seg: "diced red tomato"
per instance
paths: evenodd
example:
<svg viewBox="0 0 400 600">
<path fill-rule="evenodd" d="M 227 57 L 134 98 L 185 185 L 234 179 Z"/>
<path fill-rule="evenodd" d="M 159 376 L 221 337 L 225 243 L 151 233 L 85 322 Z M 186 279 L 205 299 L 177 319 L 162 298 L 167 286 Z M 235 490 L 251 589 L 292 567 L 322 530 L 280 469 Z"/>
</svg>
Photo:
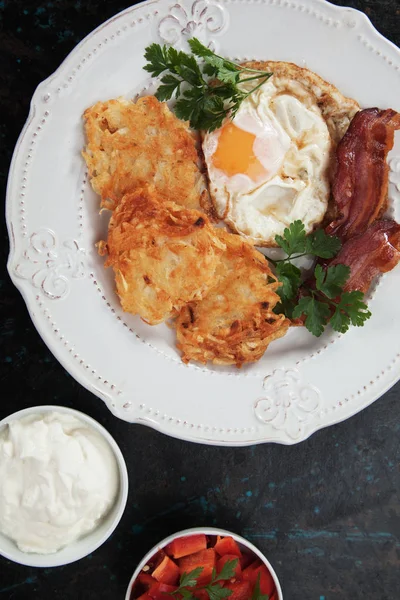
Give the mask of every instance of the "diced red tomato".
<svg viewBox="0 0 400 600">
<path fill-rule="evenodd" d="M 252 596 L 255 586 L 259 583 L 261 595 L 268 595 L 270 600 L 278 600 L 278 596 L 272 576 L 265 564 L 252 553 L 246 550 L 242 553 L 237 543 L 232 537 L 208 536 L 200 534 L 175 539 L 167 546 L 166 551 L 160 550 L 147 563 L 146 571 L 139 574 L 132 591 L 131 598 L 138 600 L 165 600 L 178 589 L 180 576 L 201 567 L 202 571 L 197 580 L 196 587 L 189 589 L 195 600 L 209 600 L 208 593 L 204 588 L 211 581 L 213 570 L 220 574 L 226 563 L 237 560 L 233 576 L 229 581 L 221 581 L 217 584 L 232 592 L 228 600 L 249 600 Z M 181 597 L 178 593 L 176 600 Z"/>
<path fill-rule="evenodd" d="M 133 585 L 131 597 L 134 598 L 141 598 L 142 595 L 146 595 L 150 587 L 156 583 L 156 580 L 148 573 L 141 572 L 138 576 Z M 146 598 L 142 599 L 146 600 Z"/>
<path fill-rule="evenodd" d="M 172 586 L 164 583 L 157 583 L 149 589 L 148 594 L 152 600 L 166 600 L 167 596 L 165 595 L 173 593 L 177 588 L 176 586 Z"/>
<path fill-rule="evenodd" d="M 228 554 L 227 554 L 223 556 L 217 561 L 217 564 L 216 569 L 218 574 L 220 573 L 222 569 L 226 562 L 236 560 L 237 564 L 235 568 L 235 572 L 234 577 L 236 579 L 241 579 L 242 573 L 242 571 L 240 561 L 237 556 Z"/>
<path fill-rule="evenodd" d="M 205 534 L 199 534 L 190 536 L 178 538 L 174 540 L 168 545 L 166 549 L 167 553 L 175 559 L 178 559 L 191 554 L 198 552 L 207 548 L 207 540 Z"/>
<path fill-rule="evenodd" d="M 136 582 L 142 585 L 147 589 L 148 589 L 153 586 L 156 582 L 156 581 L 149 573 L 145 573 L 141 572 L 138 577 Z"/>
<path fill-rule="evenodd" d="M 205 585 L 209 583 L 211 579 L 213 569 L 216 567 L 216 557 L 214 549 L 207 549 L 179 559 L 179 568 L 181 574 L 188 573 L 198 567 L 202 567 L 204 569 L 198 579 L 198 585 Z"/>
<path fill-rule="evenodd" d="M 150 571 L 147 572 L 151 572 L 162 562 L 166 555 L 163 549 L 158 550 L 155 555 L 148 561 L 147 566 L 149 567 Z"/>
<path fill-rule="evenodd" d="M 241 552 L 235 540 L 231 537 L 219 538 L 214 548 L 217 553 L 221 556 L 228 554 L 233 555 L 241 559 Z"/>
<path fill-rule="evenodd" d="M 243 569 L 243 573 L 242 575 L 244 580 L 253 582 L 254 577 L 254 573 L 259 567 L 263 563 L 258 559 L 257 559 L 248 566 L 247 567 Z"/>
<path fill-rule="evenodd" d="M 241 582 L 229 583 L 225 587 L 231 590 L 232 594 L 229 596 L 229 600 L 249 600 L 251 597 L 251 586 L 250 582 L 246 581 L 239 581 Z"/>
<path fill-rule="evenodd" d="M 271 596 L 275 589 L 275 585 L 272 577 L 266 566 L 262 564 L 252 571 L 248 580 L 252 586 L 256 585 L 258 579 L 259 577 L 259 582 L 261 594 Z M 243 579 L 245 574 L 247 569 L 243 573 Z"/>
<path fill-rule="evenodd" d="M 153 572 L 152 575 L 158 582 L 164 583 L 170 585 L 174 585 L 178 582 L 180 574 L 179 567 L 166 555 L 163 560 Z"/>
<path fill-rule="evenodd" d="M 203 590 L 194 590 L 192 593 L 192 594 L 196 599 L 201 600 L 209 600 L 209 596 L 207 591 Z"/>
</svg>

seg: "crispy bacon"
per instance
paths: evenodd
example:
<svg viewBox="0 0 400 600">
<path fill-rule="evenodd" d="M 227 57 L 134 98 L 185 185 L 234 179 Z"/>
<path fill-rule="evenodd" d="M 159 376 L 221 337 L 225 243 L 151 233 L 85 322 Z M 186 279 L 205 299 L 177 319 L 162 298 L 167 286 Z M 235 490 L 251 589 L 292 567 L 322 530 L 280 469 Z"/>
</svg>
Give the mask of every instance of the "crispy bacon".
<svg viewBox="0 0 400 600">
<path fill-rule="evenodd" d="M 382 216 L 387 207 L 388 179 L 389 168 L 387 164 L 387 156 L 394 143 L 394 131 L 400 129 L 400 114 L 391 109 L 385 110 L 372 108 L 361 111 L 355 115 L 346 133 L 337 148 L 337 170 L 332 190 L 338 216 L 325 228 L 328 234 L 338 236 L 344 241 L 364 233 L 371 224 Z"/>
<path fill-rule="evenodd" d="M 327 266 L 332 266 L 338 264 L 344 264 L 349 266 L 351 270 L 350 277 L 344 289 L 348 291 L 358 290 L 366 293 L 374 277 L 381 273 L 387 272 L 393 269 L 400 260 L 400 225 L 393 220 L 380 220 L 371 225 L 365 232 L 345 242 L 339 253 Z"/>
</svg>

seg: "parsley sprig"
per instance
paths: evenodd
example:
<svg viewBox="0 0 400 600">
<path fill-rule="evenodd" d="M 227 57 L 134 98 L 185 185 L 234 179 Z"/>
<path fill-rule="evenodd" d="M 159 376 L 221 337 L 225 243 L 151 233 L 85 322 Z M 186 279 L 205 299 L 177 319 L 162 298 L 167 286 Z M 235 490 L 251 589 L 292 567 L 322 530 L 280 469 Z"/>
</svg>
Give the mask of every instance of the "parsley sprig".
<svg viewBox="0 0 400 600">
<path fill-rule="evenodd" d="M 244 100 L 261 86 L 271 77 L 272 73 L 262 71 L 241 66 L 216 54 L 204 45 L 196 38 L 192 38 L 188 42 L 193 55 L 172 48 L 154 43 L 145 48 L 145 57 L 147 64 L 143 67 L 154 77 L 162 76 L 160 85 L 155 95 L 161 101 L 166 101 L 172 98 L 177 98 L 174 110 L 178 118 L 189 121 L 192 128 L 203 130 L 212 131 L 220 127 L 227 116 L 233 118 Z M 249 90 L 242 85 L 252 81 L 258 82 Z M 198 58 L 203 62 L 200 66 Z"/>
<path fill-rule="evenodd" d="M 221 600 L 230 596 L 233 592 L 228 588 L 224 588 L 217 582 L 225 581 L 231 579 L 235 576 L 235 570 L 238 563 L 238 559 L 233 559 L 224 564 L 219 574 L 213 569 L 210 583 L 204 586 L 200 587 L 196 584 L 203 570 L 203 567 L 199 567 L 188 573 L 183 573 L 180 579 L 179 587 L 174 591 L 169 594 L 186 600 L 193 600 L 194 598 L 190 589 L 196 587 L 196 590 L 203 590 L 207 592 L 210 600 Z M 253 600 L 265 600 L 261 597 L 258 597 Z"/>
<path fill-rule="evenodd" d="M 371 314 L 363 300 L 363 293 L 359 291 L 343 291 L 350 276 L 350 268 L 342 264 L 333 265 L 325 269 L 319 264 L 316 265 L 313 274 L 314 278 L 303 281 L 301 270 L 291 261 L 306 255 L 326 259 L 333 258 L 339 251 L 341 247 L 340 239 L 328 235 L 321 229 L 307 236 L 302 222 L 298 220 L 285 229 L 283 236 L 276 236 L 275 241 L 284 251 L 287 255 L 284 259 L 278 260 L 267 259 L 275 265 L 276 275 L 282 284 L 278 291 L 281 301 L 276 308 L 276 312 L 282 312 L 289 318 L 298 318 L 305 317 L 305 325 L 312 334 L 318 337 L 323 333 L 328 323 L 338 332 L 344 333 L 349 329 L 350 325 L 361 326 L 370 318 Z"/>
<path fill-rule="evenodd" d="M 188 573 L 183 573 L 180 578 L 179 587 L 174 591 L 169 593 L 169 595 L 176 596 L 185 600 L 191 600 L 194 598 L 189 588 L 193 588 L 197 586 L 197 581 L 203 571 L 203 567 L 198 567 Z"/>
</svg>

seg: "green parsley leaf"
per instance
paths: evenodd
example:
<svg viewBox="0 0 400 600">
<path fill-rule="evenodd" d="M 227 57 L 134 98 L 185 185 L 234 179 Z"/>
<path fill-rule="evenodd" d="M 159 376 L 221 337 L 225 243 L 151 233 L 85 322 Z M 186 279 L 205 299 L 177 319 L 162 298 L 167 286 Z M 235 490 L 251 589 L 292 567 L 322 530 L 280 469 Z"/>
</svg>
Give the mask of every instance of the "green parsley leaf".
<svg viewBox="0 0 400 600">
<path fill-rule="evenodd" d="M 217 72 L 217 68 L 213 66 L 210 64 L 206 63 L 203 67 L 203 74 L 213 78 L 216 78 Z"/>
<path fill-rule="evenodd" d="M 324 268 L 318 263 L 314 270 L 314 283 L 311 279 L 301 282 L 301 271 L 290 261 L 306 254 L 325 259 L 334 257 L 339 251 L 341 247 L 341 241 L 333 236 L 328 236 L 323 230 L 319 230 L 306 237 L 304 225 L 299 219 L 285 229 L 283 236 L 276 236 L 275 241 L 287 254 L 286 258 L 279 260 L 269 259 L 275 267 L 277 277 L 281 284 L 277 291 L 281 300 L 274 308 L 275 314 L 283 314 L 290 319 L 305 317 L 305 327 L 318 338 L 322 333 L 329 322 L 334 330 L 344 333 L 349 329 L 350 324 L 357 326 L 363 326 L 366 320 L 372 315 L 363 301 L 364 295 L 360 291 L 343 292 L 350 275 L 350 267 L 341 263 Z M 302 297 L 297 301 L 300 289 Z"/>
<path fill-rule="evenodd" d="M 190 125 L 194 128 L 212 131 L 220 127 L 227 117 L 234 118 L 243 100 L 262 85 L 273 74 L 243 67 L 216 54 L 206 47 L 197 38 L 192 38 L 189 42 L 193 55 L 169 47 L 152 44 L 145 49 L 145 56 L 147 63 L 143 68 L 156 78 L 164 73 L 160 87 L 155 96 L 160 100 L 164 101 L 174 97 L 178 98 L 174 111 L 178 117 L 190 121 Z M 254 87 L 249 90 L 241 89 L 241 77 L 242 73 L 251 73 L 251 77 L 242 81 L 255 81 Z M 203 65 L 199 65 L 196 57 L 202 59 Z"/>
<path fill-rule="evenodd" d="M 223 69 L 225 63 L 224 59 L 214 54 L 213 54 L 206 56 L 204 59 L 206 65 L 210 65 L 214 69 L 216 73 L 221 69 Z"/>
<path fill-rule="evenodd" d="M 257 579 L 251 599 L 252 600 L 269 600 L 269 595 L 264 595 L 261 593 L 260 584 L 260 578 L 261 576 L 259 572 Z"/>
<path fill-rule="evenodd" d="M 240 69 L 233 64 L 215 55 L 204 58 L 207 66 L 208 65 L 212 67 L 212 73 L 220 82 L 224 83 L 228 83 L 236 85 L 240 82 Z"/>
<path fill-rule="evenodd" d="M 182 52 L 179 52 L 177 58 L 177 63 L 174 67 L 174 71 L 186 82 L 192 86 L 197 86 L 201 87 L 205 83 L 201 72 L 195 58 Z"/>
<path fill-rule="evenodd" d="M 310 332 L 317 337 L 320 337 L 324 330 L 331 313 L 329 306 L 325 303 L 318 300 L 311 296 L 308 296 L 301 298 L 293 313 L 293 318 L 299 318 L 306 315 L 305 326 Z"/>
<path fill-rule="evenodd" d="M 294 254 L 300 254 L 305 252 L 306 244 L 306 235 L 304 225 L 301 220 L 296 220 L 287 228 L 285 228 L 283 237 L 279 235 L 275 236 L 275 241 L 286 253 L 290 257 Z"/>
<path fill-rule="evenodd" d="M 205 567 L 198 567 L 187 573 L 186 572 L 181 575 L 179 588 L 180 587 L 190 587 L 188 588 L 194 587 L 197 585 L 197 581 L 201 574 L 204 568 Z"/>
<path fill-rule="evenodd" d="M 210 600 L 222 600 L 229 597 L 232 593 L 231 589 L 222 587 L 218 582 L 231 579 L 234 576 L 236 567 L 238 563 L 238 559 L 234 559 L 225 563 L 219 574 L 217 574 L 215 567 L 212 572 L 211 582 L 208 585 L 198 588 L 206 591 Z M 193 597 L 191 591 L 187 589 L 197 587 L 198 579 L 203 570 L 203 567 L 198 567 L 190 572 L 182 574 L 179 586 L 176 590 L 167 594 L 171 596 L 181 596 L 185 600 L 191 600 Z"/>
<path fill-rule="evenodd" d="M 209 585 L 204 588 L 207 592 L 210 600 L 221 600 L 221 599 L 229 597 L 233 592 L 228 588 L 221 587 L 220 585 Z"/>
<path fill-rule="evenodd" d="M 282 300 L 289 300 L 293 298 L 297 295 L 301 279 L 301 271 L 293 264 L 289 262 L 279 262 L 276 266 L 276 273 L 282 285 L 277 291 Z"/>
<path fill-rule="evenodd" d="M 320 229 L 307 236 L 305 252 L 314 256 L 327 259 L 336 256 L 342 246 L 340 239 L 334 236 L 327 235 L 323 229 Z"/>
<path fill-rule="evenodd" d="M 232 579 L 235 575 L 235 570 L 238 564 L 238 559 L 231 559 L 233 560 L 226 561 L 221 570 L 219 574 L 213 574 L 212 581 L 213 583 L 219 581 Z"/>
<path fill-rule="evenodd" d="M 218 582 L 230 579 L 234 577 L 236 567 L 239 559 L 236 558 L 225 563 L 219 574 L 217 574 L 215 567 L 212 572 L 211 582 L 207 585 L 202 587 L 197 586 L 198 579 L 203 570 L 203 567 L 199 567 L 188 573 L 183 573 L 180 579 L 179 587 L 174 591 L 167 594 L 171 596 L 181 596 L 185 600 L 191 600 L 193 597 L 191 591 L 186 588 L 195 588 L 207 591 L 210 600 L 222 600 L 229 597 L 232 593 L 231 589 L 222 587 Z"/>
<path fill-rule="evenodd" d="M 228 100 L 233 103 L 236 103 L 240 101 L 240 94 L 235 86 L 230 84 L 224 84 L 226 85 L 213 86 L 213 95 Z"/>
<path fill-rule="evenodd" d="M 273 310 L 274 314 L 284 314 L 287 318 L 291 319 L 295 318 L 293 316 L 293 312 L 296 306 L 296 302 L 293 300 L 282 300 L 281 302 L 277 303 Z"/>
<path fill-rule="evenodd" d="M 342 294 L 338 307 L 341 311 L 342 310 L 348 314 L 352 325 L 360 327 L 364 325 L 365 321 L 371 317 L 371 312 L 369 311 L 367 306 L 363 301 L 364 296 L 362 292 L 358 291 L 350 291 Z"/>
<path fill-rule="evenodd" d="M 338 307 L 337 307 L 335 311 L 330 320 L 331 325 L 334 330 L 341 333 L 345 333 L 348 331 L 350 324 L 350 317 Z"/>
<path fill-rule="evenodd" d="M 212 50 L 202 44 L 198 39 L 194 37 L 188 40 L 188 43 L 191 50 L 194 55 L 201 58 L 204 58 L 208 56 L 214 56 L 214 54 Z"/>
<path fill-rule="evenodd" d="M 147 63 L 143 68 L 150 73 L 153 77 L 157 77 L 165 70 L 169 69 L 170 64 L 169 53 L 169 49 L 164 44 L 164 46 L 154 43 L 145 49 L 145 58 Z"/>
<path fill-rule="evenodd" d="M 185 588 L 179 588 L 179 596 L 181 596 L 183 600 L 194 600 L 195 598 L 190 590 L 189 590 Z"/>
<path fill-rule="evenodd" d="M 169 100 L 174 94 L 179 95 L 180 91 L 180 86 L 182 81 L 175 76 L 170 74 L 166 74 L 161 78 L 162 85 L 160 85 L 155 94 L 158 100 L 163 101 Z"/>
<path fill-rule="evenodd" d="M 368 309 L 367 305 L 363 302 L 363 294 L 359 291 L 352 291 L 343 293 L 330 322 L 333 329 L 344 334 L 349 328 L 350 324 L 357 326 L 363 326 L 366 320 L 367 320 L 371 317 L 371 313 Z"/>
<path fill-rule="evenodd" d="M 342 289 L 350 276 L 350 269 L 347 265 L 339 264 L 334 266 L 329 267 L 325 270 L 319 265 L 316 266 L 314 273 L 316 281 L 316 288 L 330 299 L 337 298 L 342 293 Z"/>
<path fill-rule="evenodd" d="M 176 102 L 174 111 L 177 117 L 182 120 L 187 121 L 191 121 L 192 115 L 196 114 L 196 118 L 198 118 L 198 109 L 195 114 L 195 110 L 183 97 Z"/>
<path fill-rule="evenodd" d="M 201 129 L 216 127 L 220 126 L 225 117 L 224 104 L 223 100 L 217 96 L 205 97 L 200 89 L 196 88 L 192 88 L 185 91 L 182 98 L 177 101 L 175 108 L 176 115 L 181 119 L 190 121 L 194 128 Z"/>
<path fill-rule="evenodd" d="M 218 80 L 224 83 L 235 85 L 237 85 L 240 81 L 240 72 L 236 70 L 234 71 L 228 68 L 224 67 L 223 67 L 219 69 L 218 70 L 216 75 L 218 79 Z"/>
</svg>

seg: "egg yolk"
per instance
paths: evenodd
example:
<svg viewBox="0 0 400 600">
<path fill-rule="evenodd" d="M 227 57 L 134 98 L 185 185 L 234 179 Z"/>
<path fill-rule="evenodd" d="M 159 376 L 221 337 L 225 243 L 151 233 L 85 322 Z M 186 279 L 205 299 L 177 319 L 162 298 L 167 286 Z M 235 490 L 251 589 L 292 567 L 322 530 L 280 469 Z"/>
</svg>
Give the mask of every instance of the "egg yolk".
<svg viewBox="0 0 400 600">
<path fill-rule="evenodd" d="M 212 157 L 213 165 L 224 172 L 227 176 L 233 176 L 239 174 L 244 174 L 254 180 L 266 174 L 266 170 L 258 159 L 253 150 L 253 146 L 256 139 L 255 135 L 237 127 L 232 122 L 227 124 L 222 129 L 218 141 L 218 145 L 216 150 Z"/>
</svg>

